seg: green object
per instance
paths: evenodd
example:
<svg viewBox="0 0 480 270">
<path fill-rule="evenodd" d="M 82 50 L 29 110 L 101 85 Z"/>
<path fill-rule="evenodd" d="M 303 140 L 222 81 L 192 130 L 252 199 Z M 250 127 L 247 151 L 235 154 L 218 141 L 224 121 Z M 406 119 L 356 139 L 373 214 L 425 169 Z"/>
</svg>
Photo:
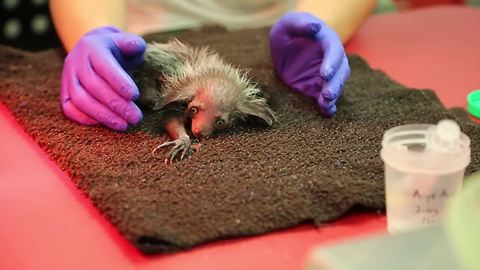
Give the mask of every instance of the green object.
<svg viewBox="0 0 480 270">
<path fill-rule="evenodd" d="M 312 251 L 306 265 L 305 270 L 382 270 L 386 269 L 391 270 L 428 270 L 432 269 L 439 270 L 463 270 L 462 263 L 456 255 L 454 251 L 442 224 L 437 224 L 432 226 L 403 233 L 392 235 L 384 234 L 344 243 L 327 247 L 321 247 Z"/>
<path fill-rule="evenodd" d="M 478 118 L 480 118 L 480 89 L 470 93 L 467 98 L 468 102 L 468 109 L 469 113 Z"/>
<path fill-rule="evenodd" d="M 476 270 L 480 269 L 480 256 L 478 256 L 480 248 L 480 173 L 477 173 L 466 179 L 463 191 L 460 196 L 454 196 L 447 212 L 446 225 L 447 231 L 455 251 L 458 256 L 464 267 L 461 269 L 472 270 Z"/>
<path fill-rule="evenodd" d="M 480 6 L 480 0 L 469 0 L 468 3 L 469 5 L 474 6 Z"/>
<path fill-rule="evenodd" d="M 392 235 L 384 234 L 335 245 L 314 249 L 310 255 L 305 270 L 378 270 L 387 269 L 392 270 L 415 269 L 421 270 L 425 269 L 446 270 L 454 269 L 465 270 L 480 270 L 480 258 L 479 254 L 480 244 L 480 171 L 466 178 L 462 191 L 453 196 L 446 209 L 446 215 L 443 223 L 416 230 Z"/>
<path fill-rule="evenodd" d="M 392 0 L 379 0 L 375 9 L 374 14 L 381 14 L 385 13 L 396 12 L 397 11 L 395 6 Z"/>
</svg>

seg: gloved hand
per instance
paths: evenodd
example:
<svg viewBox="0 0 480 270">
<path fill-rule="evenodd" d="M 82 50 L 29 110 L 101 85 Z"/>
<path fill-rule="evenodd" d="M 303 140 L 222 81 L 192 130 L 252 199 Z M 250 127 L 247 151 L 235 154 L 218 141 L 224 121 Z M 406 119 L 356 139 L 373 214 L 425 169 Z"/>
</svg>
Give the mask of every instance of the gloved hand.
<svg viewBox="0 0 480 270">
<path fill-rule="evenodd" d="M 61 105 L 64 113 L 69 119 L 85 125 L 93 125 L 99 123 L 116 130 L 123 131 L 127 129 L 129 124 L 136 124 L 142 120 L 142 113 L 133 101 L 139 97 L 139 90 L 130 76 L 126 71 L 137 66 L 142 63 L 146 44 L 144 40 L 139 36 L 123 32 L 113 27 L 100 27 L 89 32 L 82 37 L 71 52 L 66 57 L 61 78 Z"/>
<path fill-rule="evenodd" d="M 335 31 L 318 18 L 308 13 L 292 12 L 286 14 L 275 23 L 270 31 L 269 40 L 271 54 L 276 74 L 290 87 L 303 94 L 315 98 L 322 114 L 328 116 L 332 116 L 337 112 L 336 103 L 341 94 L 343 87 L 350 75 L 350 67 L 341 40 Z"/>
</svg>

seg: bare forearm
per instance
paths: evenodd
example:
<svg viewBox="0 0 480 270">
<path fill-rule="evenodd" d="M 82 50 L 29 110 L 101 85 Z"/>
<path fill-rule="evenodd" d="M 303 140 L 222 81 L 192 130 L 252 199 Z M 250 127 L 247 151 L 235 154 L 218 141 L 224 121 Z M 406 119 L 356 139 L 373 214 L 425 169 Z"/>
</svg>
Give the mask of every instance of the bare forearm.
<svg viewBox="0 0 480 270">
<path fill-rule="evenodd" d="M 323 20 L 338 33 L 343 43 L 346 43 L 353 35 L 372 12 L 377 4 L 377 0 L 300 0 L 296 11 L 305 11 L 313 14 Z"/>
<path fill-rule="evenodd" d="M 70 51 L 83 34 L 97 27 L 109 25 L 113 25 L 123 29 L 125 24 L 125 0 L 99 0 L 91 1 L 50 0 L 49 3 L 51 12 L 56 30 L 66 50 Z"/>
</svg>

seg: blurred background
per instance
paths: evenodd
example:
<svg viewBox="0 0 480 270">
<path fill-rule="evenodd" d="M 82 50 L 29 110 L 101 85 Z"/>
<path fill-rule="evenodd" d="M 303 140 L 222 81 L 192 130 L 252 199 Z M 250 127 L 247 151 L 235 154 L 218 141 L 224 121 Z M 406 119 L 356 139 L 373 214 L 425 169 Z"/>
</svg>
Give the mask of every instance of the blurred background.
<svg viewBox="0 0 480 270">
<path fill-rule="evenodd" d="M 61 46 L 57 37 L 51 21 L 48 5 L 48 0 L 0 0 L 0 44 L 21 48 L 27 50 L 41 50 Z"/>
<path fill-rule="evenodd" d="M 379 1 L 376 11 L 377 15 L 379 13 L 400 11 L 409 9 L 425 7 L 435 5 L 450 4 L 467 5 L 476 6 L 480 6 L 480 0 L 379 0 Z"/>
<path fill-rule="evenodd" d="M 48 7 L 48 0 L 0 0 L 0 44 L 20 48 L 25 50 L 36 51 L 61 46 L 52 24 Z M 391 12 L 401 12 L 405 10 L 440 4 L 451 4 L 480 6 L 480 0 L 380 0 L 374 14 L 379 14 Z M 68 2 L 73 0 L 64 0 Z"/>
</svg>

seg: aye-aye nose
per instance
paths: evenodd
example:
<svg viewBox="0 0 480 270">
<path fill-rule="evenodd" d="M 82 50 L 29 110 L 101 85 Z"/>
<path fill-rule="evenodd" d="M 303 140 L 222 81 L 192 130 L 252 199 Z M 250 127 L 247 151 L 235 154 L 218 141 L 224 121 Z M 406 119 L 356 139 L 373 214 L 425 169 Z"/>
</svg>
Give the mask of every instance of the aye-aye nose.
<svg viewBox="0 0 480 270">
<path fill-rule="evenodd" d="M 193 135 L 198 138 L 200 138 L 204 137 L 204 135 L 201 129 L 197 128 L 193 128 L 192 131 Z"/>
</svg>

